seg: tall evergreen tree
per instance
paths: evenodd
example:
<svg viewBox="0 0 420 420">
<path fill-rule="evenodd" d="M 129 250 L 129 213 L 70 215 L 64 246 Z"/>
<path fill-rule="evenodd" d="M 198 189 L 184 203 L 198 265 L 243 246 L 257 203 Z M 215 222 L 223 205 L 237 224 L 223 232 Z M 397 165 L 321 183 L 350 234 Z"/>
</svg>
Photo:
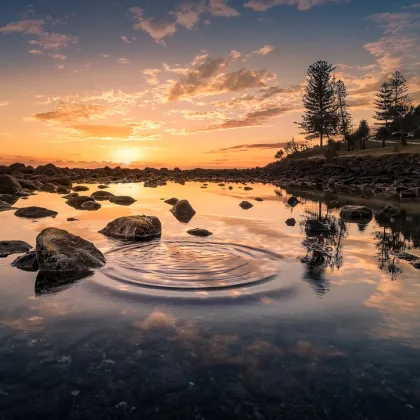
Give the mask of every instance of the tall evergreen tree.
<svg viewBox="0 0 420 420">
<path fill-rule="evenodd" d="M 411 105 L 412 101 L 411 96 L 408 91 L 407 81 L 403 75 L 397 70 L 392 76 L 389 82 L 392 90 L 392 96 L 391 115 L 395 123 L 397 123 L 399 127 L 400 131 L 400 138 L 403 145 L 407 144 L 404 134 L 404 121 L 405 117 L 411 109 Z"/>
<path fill-rule="evenodd" d="M 393 100 L 393 89 L 389 81 L 387 81 L 381 85 L 378 91 L 375 95 L 375 103 L 376 113 L 374 117 L 375 120 L 378 121 L 378 125 L 388 126 L 392 119 L 392 111 L 391 111 Z"/>
<path fill-rule="evenodd" d="M 330 138 L 338 132 L 339 119 L 335 85 L 332 75 L 332 73 L 336 68 L 324 61 L 319 61 L 308 68 L 308 83 L 303 100 L 305 112 L 299 125 L 305 135 L 307 140 L 320 139 L 320 146 L 322 146 L 324 137 Z"/>
<path fill-rule="evenodd" d="M 348 137 L 348 134 L 350 134 L 351 116 L 348 109 L 348 105 L 347 101 L 348 93 L 345 85 L 342 80 L 338 80 L 336 84 L 337 99 L 338 103 L 339 121 L 339 132 L 345 142 Z M 350 151 L 350 144 L 348 144 L 348 148 Z"/>
<path fill-rule="evenodd" d="M 370 133 L 370 128 L 368 123 L 367 120 L 361 120 L 359 126 L 357 130 L 356 135 L 359 141 L 361 151 L 362 150 L 367 148 L 366 143 L 369 137 Z"/>
</svg>

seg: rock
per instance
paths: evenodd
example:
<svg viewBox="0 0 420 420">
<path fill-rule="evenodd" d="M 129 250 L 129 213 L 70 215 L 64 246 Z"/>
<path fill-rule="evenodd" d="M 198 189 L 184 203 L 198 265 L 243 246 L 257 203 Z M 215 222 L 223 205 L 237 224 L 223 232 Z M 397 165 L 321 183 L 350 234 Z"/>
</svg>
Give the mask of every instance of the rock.
<svg viewBox="0 0 420 420">
<path fill-rule="evenodd" d="M 213 233 L 205 229 L 195 228 L 197 229 L 192 229 L 187 231 L 187 233 L 194 236 L 205 237 L 211 236 Z"/>
<path fill-rule="evenodd" d="M 231 186 L 228 187 L 229 190 L 233 190 L 233 187 Z"/>
<path fill-rule="evenodd" d="M 19 257 L 12 262 L 12 266 L 22 270 L 25 271 L 33 272 L 38 271 L 38 265 L 36 251 L 29 251 L 29 252 Z"/>
<path fill-rule="evenodd" d="M 253 188 L 248 186 L 245 186 L 244 189 L 244 191 L 249 191 L 253 190 Z"/>
<path fill-rule="evenodd" d="M 287 226 L 292 227 L 296 225 L 296 220 L 294 218 L 290 218 L 288 219 L 287 219 L 285 223 L 286 223 Z"/>
<path fill-rule="evenodd" d="M 183 223 L 187 223 L 193 218 L 196 213 L 196 212 L 192 207 L 190 203 L 186 200 L 179 200 L 170 210 L 177 220 L 183 222 Z"/>
<path fill-rule="evenodd" d="M 365 221 L 369 221 L 372 219 L 373 215 L 372 211 L 370 208 L 363 206 L 353 206 L 349 205 L 343 207 L 340 212 L 340 216 L 343 220 L 348 221 L 361 220 Z"/>
<path fill-rule="evenodd" d="M 69 217 L 71 218 L 67 218 L 67 221 L 72 222 L 77 221 L 79 220 L 73 217 Z"/>
<path fill-rule="evenodd" d="M 40 218 L 51 217 L 55 218 L 58 213 L 54 211 L 45 208 L 33 206 L 30 207 L 22 208 L 21 208 L 17 210 L 14 214 L 18 217 L 27 218 L 34 218 L 32 219 Z"/>
<path fill-rule="evenodd" d="M 337 208 L 341 207 L 340 206 L 339 202 L 335 200 L 332 200 L 332 201 L 328 203 L 328 207 L 332 209 Z"/>
<path fill-rule="evenodd" d="M 0 175 L 0 193 L 3 194 L 8 194 L 15 195 L 19 193 L 22 189 L 21 185 L 17 179 L 9 175 Z"/>
<path fill-rule="evenodd" d="M 97 186 L 99 187 L 97 188 L 101 189 L 105 189 L 110 188 L 109 185 L 102 184 Z"/>
<path fill-rule="evenodd" d="M 145 182 L 144 183 L 144 187 L 147 188 L 157 188 L 158 186 L 157 182 L 153 181 L 154 180 L 150 180 Z"/>
<path fill-rule="evenodd" d="M 5 194 L 0 194 L 0 201 L 5 202 L 11 205 L 13 205 L 18 201 L 19 197 L 13 195 Z"/>
<path fill-rule="evenodd" d="M 39 187 L 37 185 L 36 186 L 34 182 L 23 179 L 19 179 L 19 183 L 23 189 L 29 190 L 30 191 L 34 191 L 38 190 Z"/>
<path fill-rule="evenodd" d="M 39 191 L 44 192 L 55 193 L 56 191 L 57 186 L 51 183 L 45 183 L 47 184 L 43 184 L 39 189 Z"/>
<path fill-rule="evenodd" d="M 381 210 L 381 213 L 382 215 L 390 218 L 398 216 L 400 213 L 400 209 L 396 206 L 389 204 L 386 207 Z"/>
<path fill-rule="evenodd" d="M 165 203 L 173 206 L 174 205 L 177 203 L 178 203 L 179 199 L 178 199 L 174 197 L 175 198 L 171 198 L 164 201 Z"/>
<path fill-rule="evenodd" d="M 408 189 L 400 192 L 400 196 L 401 200 L 410 200 L 417 199 L 418 197 L 417 191 L 414 189 Z"/>
<path fill-rule="evenodd" d="M 224 187 L 226 185 L 223 183 L 219 183 L 218 186 Z"/>
<path fill-rule="evenodd" d="M 417 262 L 413 263 L 413 267 L 416 269 L 420 269 L 420 258 Z"/>
<path fill-rule="evenodd" d="M 20 241 L 13 240 L 9 241 L 0 241 L 0 258 L 4 258 L 8 256 L 9 255 L 19 253 L 25 253 L 29 251 L 29 250 L 33 248 L 28 244 L 26 242 Z"/>
<path fill-rule="evenodd" d="M 242 201 L 239 205 L 242 209 L 247 210 L 253 207 L 253 204 L 247 201 Z"/>
<path fill-rule="evenodd" d="M 81 207 L 82 210 L 93 211 L 99 210 L 101 208 L 101 204 L 100 204 L 95 201 L 87 201 L 83 203 Z"/>
<path fill-rule="evenodd" d="M 9 203 L 2 201 L 0 201 L 0 212 L 14 209 L 16 208 L 12 207 Z"/>
<path fill-rule="evenodd" d="M 263 198 L 257 197 L 256 196 L 255 201 L 259 202 L 263 202 L 265 200 L 261 199 Z"/>
<path fill-rule="evenodd" d="M 57 186 L 55 190 L 56 193 L 59 194 L 69 194 L 70 192 L 70 191 L 67 187 L 61 186 Z"/>
<path fill-rule="evenodd" d="M 35 285 L 35 296 L 42 296 L 51 294 L 55 294 L 65 290 L 71 287 L 81 280 L 93 274 L 93 272 L 89 270 L 90 271 L 64 271 L 60 272 L 56 271 L 39 271 L 36 278 Z"/>
<path fill-rule="evenodd" d="M 291 196 L 288 200 L 287 202 L 290 207 L 294 207 L 301 202 L 296 198 L 297 197 Z"/>
<path fill-rule="evenodd" d="M 37 236 L 36 243 L 36 252 L 40 271 L 57 272 L 85 272 L 95 268 L 103 267 L 106 262 L 104 255 L 90 242 L 61 229 L 53 228 L 46 228 Z"/>
<path fill-rule="evenodd" d="M 115 204 L 128 206 L 133 204 L 133 203 L 137 201 L 133 198 L 129 196 L 114 196 L 109 199 L 110 202 Z"/>
<path fill-rule="evenodd" d="M 99 232 L 106 236 L 118 239 L 141 240 L 146 240 L 161 237 L 161 224 L 159 219 L 154 216 L 137 215 L 133 216 L 121 217 L 107 224 L 107 226 Z"/>
<path fill-rule="evenodd" d="M 84 192 L 89 190 L 90 189 L 86 186 L 80 185 L 76 186 L 75 186 L 71 189 L 75 192 Z"/>
<path fill-rule="evenodd" d="M 90 197 L 86 196 L 76 196 L 78 197 L 69 198 L 66 202 L 67 206 L 68 204 L 69 206 L 79 210 L 82 210 L 82 205 L 87 202 L 89 201 L 93 201 L 94 203 L 94 199 Z"/>
<path fill-rule="evenodd" d="M 311 219 L 306 221 L 305 227 L 305 231 L 309 234 L 317 234 L 326 233 L 330 231 L 330 227 L 327 225 L 325 225 L 319 221 L 315 219 Z"/>
<path fill-rule="evenodd" d="M 111 193 L 106 191 L 97 191 L 92 194 L 91 195 L 92 198 L 98 201 L 106 201 L 115 196 Z"/>
<path fill-rule="evenodd" d="M 76 197 L 79 197 L 79 194 L 77 193 L 70 193 L 66 195 L 61 198 L 68 199 Z"/>
<path fill-rule="evenodd" d="M 64 176 L 54 176 L 50 178 L 49 179 L 50 182 L 56 184 L 60 185 L 65 187 L 72 188 L 72 180 L 70 176 L 66 176 L 62 175 Z"/>
</svg>

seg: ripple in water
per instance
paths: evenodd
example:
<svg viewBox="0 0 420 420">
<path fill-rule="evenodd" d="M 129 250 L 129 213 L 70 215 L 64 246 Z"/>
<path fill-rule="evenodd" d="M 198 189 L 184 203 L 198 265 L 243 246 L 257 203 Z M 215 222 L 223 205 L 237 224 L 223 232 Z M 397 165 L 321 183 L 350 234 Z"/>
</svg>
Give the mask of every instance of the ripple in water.
<svg viewBox="0 0 420 420">
<path fill-rule="evenodd" d="M 117 283 L 115 287 L 122 289 L 126 286 L 135 286 L 146 289 L 157 289 L 171 291 L 220 291 L 239 288 L 246 288 L 267 283 L 275 278 L 279 271 L 282 257 L 272 252 L 243 245 L 229 243 L 159 240 L 147 243 L 139 243 L 124 245 L 107 252 L 107 266 L 102 271 L 107 278 Z"/>
</svg>

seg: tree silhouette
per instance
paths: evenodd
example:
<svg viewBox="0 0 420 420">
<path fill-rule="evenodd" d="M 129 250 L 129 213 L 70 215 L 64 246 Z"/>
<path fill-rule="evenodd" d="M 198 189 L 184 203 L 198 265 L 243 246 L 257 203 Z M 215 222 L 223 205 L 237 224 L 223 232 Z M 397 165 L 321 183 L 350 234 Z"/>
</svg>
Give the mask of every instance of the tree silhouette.
<svg viewBox="0 0 420 420">
<path fill-rule="evenodd" d="M 348 110 L 348 105 L 347 101 L 348 93 L 345 85 L 342 80 L 338 80 L 336 84 L 337 99 L 338 103 L 339 121 L 339 131 L 344 141 L 348 138 L 348 134 L 350 134 L 351 116 Z M 352 150 L 349 148 L 350 144 L 348 142 L 348 151 Z"/>
<path fill-rule="evenodd" d="M 305 135 L 307 140 L 320 139 L 320 146 L 323 146 L 323 141 L 324 137 L 330 137 L 338 133 L 339 118 L 335 84 L 332 73 L 336 68 L 324 61 L 319 61 L 310 66 L 307 73 L 308 77 L 308 82 L 303 100 L 305 112 L 299 125 Z"/>
<path fill-rule="evenodd" d="M 366 141 L 368 140 L 370 133 L 370 128 L 368 124 L 367 120 L 361 120 L 358 128 L 356 134 L 357 138 L 359 141 L 360 148 L 361 150 L 366 149 Z"/>
<path fill-rule="evenodd" d="M 378 91 L 375 95 L 375 104 L 376 112 L 374 118 L 378 123 L 376 124 L 383 126 L 387 128 L 392 119 L 392 115 L 393 93 L 393 89 L 389 81 L 387 81 L 381 85 Z"/>
</svg>

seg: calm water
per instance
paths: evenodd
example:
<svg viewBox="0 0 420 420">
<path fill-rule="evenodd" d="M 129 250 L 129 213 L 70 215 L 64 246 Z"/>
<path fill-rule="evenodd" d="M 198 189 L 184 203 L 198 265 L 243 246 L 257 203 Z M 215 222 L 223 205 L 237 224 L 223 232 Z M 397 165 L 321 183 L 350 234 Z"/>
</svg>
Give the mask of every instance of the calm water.
<svg viewBox="0 0 420 420">
<path fill-rule="evenodd" d="M 25 240 L 34 246 L 37 233 L 47 226 L 62 228 L 93 242 L 107 255 L 108 265 L 90 277 L 70 283 L 36 280 L 36 273 L 25 273 L 10 266 L 16 255 L 0 260 L 0 419 L 42 418 L 47 419 L 306 419 L 419 419 L 420 411 L 420 272 L 391 254 L 405 249 L 420 256 L 420 208 L 407 204 L 405 216 L 395 221 L 380 223 L 375 219 L 367 225 L 340 225 L 336 220 L 339 210 L 329 210 L 326 203 L 304 199 L 295 209 L 287 206 L 288 193 L 267 185 L 253 185 L 253 191 L 244 191 L 242 185 L 233 184 L 233 191 L 210 183 L 206 190 L 198 182 L 148 189 L 139 184 L 114 185 L 107 191 L 135 197 L 138 201 L 128 208 L 105 202 L 98 212 L 77 211 L 67 206 L 60 196 L 44 193 L 19 201 L 16 206 L 40 205 L 59 212 L 56 219 L 29 220 L 16 218 L 11 211 L 0 213 L 0 239 Z M 133 214 L 157 215 L 163 224 L 162 239 L 144 244 L 130 244 L 107 239 L 97 232 L 113 218 Z M 323 267 L 309 266 L 299 260 L 306 255 L 303 221 L 316 217 L 326 218 L 337 227 L 333 236 L 321 241 L 330 248 L 331 258 Z M 198 213 L 187 225 L 177 221 L 160 198 L 188 199 Z M 196 227 L 205 228 L 215 233 L 210 238 L 195 238 L 185 232 Z M 245 198 L 256 205 L 245 212 L 238 205 Z M 290 216 L 298 221 L 293 228 L 284 223 Z M 78 217 L 78 222 L 67 222 L 67 217 Z M 376 210 L 382 205 L 365 202 Z M 89 193 L 97 190 L 92 184 Z"/>
</svg>

